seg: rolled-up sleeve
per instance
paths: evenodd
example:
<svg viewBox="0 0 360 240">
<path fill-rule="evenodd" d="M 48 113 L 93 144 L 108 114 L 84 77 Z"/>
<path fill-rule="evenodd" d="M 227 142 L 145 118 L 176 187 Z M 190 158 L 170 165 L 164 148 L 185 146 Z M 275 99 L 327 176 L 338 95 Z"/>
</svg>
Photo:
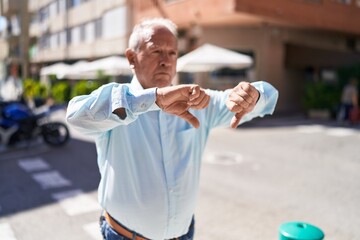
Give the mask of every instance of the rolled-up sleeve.
<svg viewBox="0 0 360 240">
<path fill-rule="evenodd" d="M 159 109 L 155 102 L 156 98 L 156 88 L 144 89 L 131 89 L 131 85 L 127 84 L 110 83 L 103 86 L 93 92 L 89 95 L 85 95 L 74 97 L 69 103 L 66 116 L 67 122 L 83 134 L 94 134 L 103 132 L 111 129 L 119 125 L 126 125 L 136 120 L 139 115 L 148 111 L 158 110 Z M 113 111 L 119 108 L 124 108 L 127 115 L 125 119 L 120 119 L 117 115 L 113 114 Z"/>
<path fill-rule="evenodd" d="M 241 119 L 240 124 L 244 122 L 249 121 L 254 118 L 257 117 L 264 117 L 264 116 L 269 114 L 273 114 L 278 98 L 279 93 L 278 92 L 272 85 L 266 82 L 262 81 L 257 81 L 259 82 L 250 83 L 259 91 L 260 95 L 259 99 L 255 106 L 255 107 L 251 112 L 247 114 Z"/>
<path fill-rule="evenodd" d="M 211 96 L 211 100 L 209 105 L 207 109 L 205 109 L 205 117 L 202 121 L 206 122 L 208 127 L 211 128 L 223 126 L 230 126 L 231 119 L 235 114 L 228 109 L 226 105 L 226 101 L 231 90 L 229 89 L 225 91 L 221 91 L 207 90 L 207 93 Z M 242 117 L 240 124 L 250 120 L 256 117 L 263 117 L 268 114 L 273 114 L 277 102 L 278 96 L 278 91 L 269 83 L 262 81 L 257 82 L 251 83 L 259 92 L 260 96 L 253 110 Z M 197 117 L 201 117 L 200 115 Z"/>
</svg>

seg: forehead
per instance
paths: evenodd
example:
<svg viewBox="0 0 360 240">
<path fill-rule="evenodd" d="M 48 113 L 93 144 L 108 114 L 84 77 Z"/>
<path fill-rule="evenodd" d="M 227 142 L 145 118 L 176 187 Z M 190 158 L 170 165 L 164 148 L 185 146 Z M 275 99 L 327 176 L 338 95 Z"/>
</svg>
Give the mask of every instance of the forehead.
<svg viewBox="0 0 360 240">
<path fill-rule="evenodd" d="M 177 39 L 174 35 L 170 30 L 163 26 L 154 26 L 156 27 L 152 27 L 151 31 L 149 31 L 149 35 L 144 39 L 143 43 L 146 47 L 157 46 L 169 47 L 173 48 L 177 48 Z"/>
</svg>

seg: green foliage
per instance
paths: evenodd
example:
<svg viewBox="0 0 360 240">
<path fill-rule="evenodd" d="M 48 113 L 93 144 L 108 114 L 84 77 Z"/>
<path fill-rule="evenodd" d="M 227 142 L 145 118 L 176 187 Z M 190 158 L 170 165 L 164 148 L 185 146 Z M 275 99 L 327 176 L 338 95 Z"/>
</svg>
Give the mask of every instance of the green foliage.
<svg viewBox="0 0 360 240">
<path fill-rule="evenodd" d="M 305 88 L 304 105 L 307 109 L 327 109 L 331 111 L 332 110 L 338 105 L 340 97 L 341 91 L 337 86 L 326 83 L 321 81 L 318 81 L 314 83 L 308 83 Z"/>
<path fill-rule="evenodd" d="M 39 98 L 44 99 L 48 96 L 48 92 L 49 92 L 46 86 L 38 81 L 31 79 L 26 79 L 24 82 L 24 96 L 27 98 Z"/>
<path fill-rule="evenodd" d="M 351 78 L 355 78 L 358 79 L 358 89 L 360 93 L 360 65 L 355 65 L 357 66 L 348 67 L 344 67 L 339 69 L 337 73 L 338 75 L 339 83 L 342 90 L 347 83 L 348 83 Z M 360 100 L 360 95 L 358 100 L 359 102 Z"/>
<path fill-rule="evenodd" d="M 326 109 L 332 111 L 337 108 L 340 103 L 341 95 L 342 90 L 348 82 L 350 78 L 354 77 L 360 80 L 360 65 L 356 65 L 354 66 L 342 67 L 337 70 L 337 77 L 338 81 L 337 84 L 333 84 L 327 83 L 323 81 L 311 82 L 307 83 L 305 87 L 305 95 L 303 100 L 304 106 L 308 109 L 322 109 L 322 110 Z"/>
<path fill-rule="evenodd" d="M 51 89 L 53 99 L 54 99 L 56 103 L 65 103 L 69 101 L 70 99 L 70 95 L 71 89 L 69 83 L 62 81 L 63 82 L 58 82 L 53 85 Z"/>
<path fill-rule="evenodd" d="M 360 65 L 354 65 L 356 66 L 347 67 L 343 67 L 339 69 L 338 68 L 337 74 L 339 81 L 340 86 L 342 89 L 344 85 L 345 86 L 350 78 L 354 77 L 360 80 Z"/>
<path fill-rule="evenodd" d="M 92 81 L 82 80 L 83 81 L 78 81 L 74 86 L 71 93 L 71 97 L 74 97 L 80 95 L 85 95 L 89 94 L 96 89 L 101 86 L 101 83 L 100 83 L 96 81 Z"/>
</svg>

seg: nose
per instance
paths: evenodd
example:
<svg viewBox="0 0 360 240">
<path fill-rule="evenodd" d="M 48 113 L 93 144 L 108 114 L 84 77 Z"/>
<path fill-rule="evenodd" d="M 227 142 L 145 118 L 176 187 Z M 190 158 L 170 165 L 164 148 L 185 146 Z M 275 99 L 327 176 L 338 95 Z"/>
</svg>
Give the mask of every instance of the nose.
<svg viewBox="0 0 360 240">
<path fill-rule="evenodd" d="M 160 66 L 164 67 L 168 67 L 171 66 L 172 62 L 171 61 L 171 56 L 169 54 L 165 53 L 163 53 L 162 55 L 161 53 L 160 60 Z"/>
</svg>

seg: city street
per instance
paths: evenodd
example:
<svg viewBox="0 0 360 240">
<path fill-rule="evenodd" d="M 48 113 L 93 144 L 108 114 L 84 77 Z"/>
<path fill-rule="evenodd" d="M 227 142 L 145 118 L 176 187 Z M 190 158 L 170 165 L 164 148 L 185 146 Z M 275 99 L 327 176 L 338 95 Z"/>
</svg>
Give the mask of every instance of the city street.
<svg viewBox="0 0 360 240">
<path fill-rule="evenodd" d="M 248 240 L 252 239 L 271 240 L 278 240 L 278 228 L 283 223 L 293 221 L 301 221 L 313 224 L 324 231 L 326 240 L 360 240 L 359 228 L 360 222 L 360 153 L 359 149 L 360 135 L 359 127 L 338 126 L 330 122 L 315 122 L 300 118 L 278 118 L 272 117 L 247 123 L 237 129 L 216 129 L 211 134 L 204 157 L 196 215 L 196 240 Z M 99 177 L 96 162 L 96 150 L 92 140 L 79 135 L 72 129 L 73 140 L 62 148 L 50 148 L 41 143 L 20 151 L 4 150 L 0 152 L 0 240 L 37 240 L 41 239 L 62 240 L 101 240 L 98 228 L 98 218 L 101 211 L 97 203 L 97 188 Z"/>
</svg>

